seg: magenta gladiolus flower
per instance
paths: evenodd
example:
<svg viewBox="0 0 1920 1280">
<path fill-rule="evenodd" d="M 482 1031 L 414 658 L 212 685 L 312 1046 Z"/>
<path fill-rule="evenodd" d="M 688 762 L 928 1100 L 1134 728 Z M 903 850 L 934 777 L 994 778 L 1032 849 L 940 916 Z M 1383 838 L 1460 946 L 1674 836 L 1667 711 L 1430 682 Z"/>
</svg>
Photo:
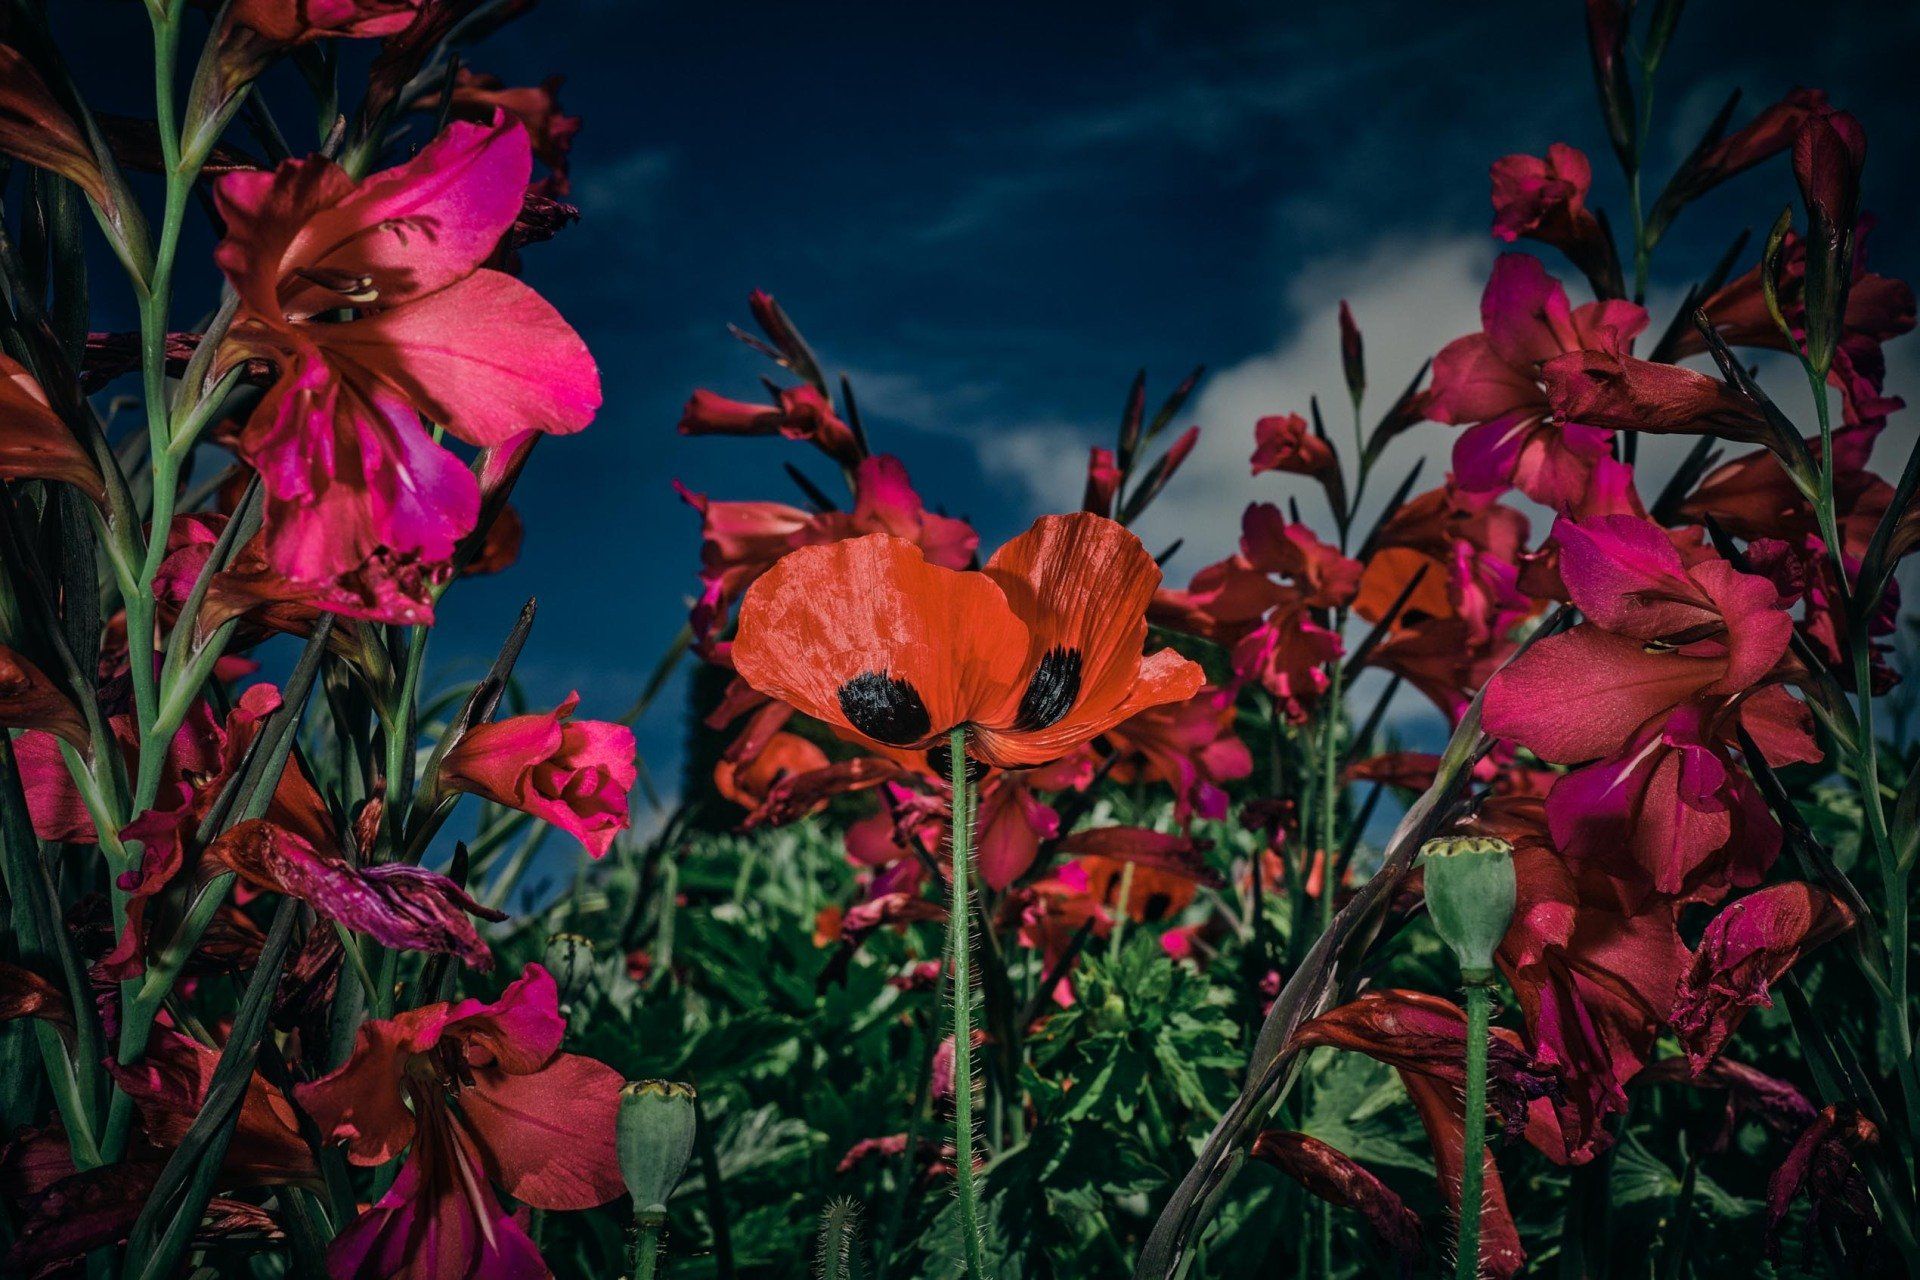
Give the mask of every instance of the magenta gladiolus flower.
<svg viewBox="0 0 1920 1280">
<path fill-rule="evenodd" d="M 1716 900 L 1731 886 L 1757 885 L 1781 847 L 1779 830 L 1733 757 L 1743 727 L 1773 764 L 1818 759 L 1809 712 L 1780 687 L 1792 623 L 1778 590 L 1763 578 L 1739 572 L 1710 552 L 1694 549 L 1685 557 L 1665 531 L 1637 517 L 1616 516 L 1556 524 L 1561 576 L 1588 620 L 1568 633 L 1544 639 L 1489 682 L 1485 707 L 1487 728 L 1558 764 L 1595 762 L 1558 780 L 1546 810 L 1555 844 L 1575 862 L 1593 862 L 1619 883 L 1630 902 L 1651 891 L 1688 900 Z"/>
<path fill-rule="evenodd" d="M 576 836 L 594 857 L 604 856 L 616 835 L 630 825 L 628 794 L 637 779 L 635 739 L 631 730 L 615 723 L 571 719 L 580 697 L 574 692 L 550 713 L 519 716 L 472 728 L 448 751 L 440 771 L 443 784 L 533 815 Z"/>
<path fill-rule="evenodd" d="M 1620 293 L 1619 269 L 1609 237 L 1597 217 L 1585 204 L 1591 185 L 1591 165 L 1585 153 L 1564 143 L 1553 143 L 1544 158 L 1520 154 L 1508 155 L 1494 162 L 1490 175 L 1494 217 L 1492 229 L 1494 237 L 1511 244 L 1524 236 L 1558 248 L 1607 296 Z"/>
<path fill-rule="evenodd" d="M 1251 458 L 1251 474 L 1275 471 L 1304 475 L 1319 478 L 1338 471 L 1338 462 L 1330 443 L 1311 431 L 1306 419 L 1297 413 L 1262 417 L 1255 424 L 1255 450 Z"/>
<path fill-rule="evenodd" d="M 1490 681 L 1484 710 L 1488 731 L 1520 743 L 1553 763 L 1579 763 L 1619 750 L 1643 725 L 1696 698 L 1736 699 L 1767 681 L 1786 652 L 1792 625 L 1776 587 L 1762 577 L 1741 573 L 1712 553 L 1701 553 L 1689 564 L 1657 524 L 1629 516 L 1609 516 L 1578 523 L 1562 518 L 1554 532 L 1561 549 L 1561 572 L 1572 599 L 1589 620 L 1571 631 L 1544 639 Z"/>
<path fill-rule="evenodd" d="M 851 511 L 810 512 L 782 503 L 764 501 L 716 502 L 676 484 L 677 492 L 702 516 L 701 595 L 690 617 L 697 641 L 716 655 L 725 650 L 716 640 L 733 602 L 783 554 L 800 547 L 838 541 L 871 533 L 887 533 L 916 543 L 930 563 L 957 570 L 970 566 L 978 548 L 978 534 L 964 522 L 928 510 L 897 457 L 881 455 L 861 459 L 853 474 L 855 501 Z"/>
<path fill-rule="evenodd" d="M 1453 340 L 1436 356 L 1424 410 L 1431 420 L 1470 428 L 1456 440 L 1453 459 L 1457 486 L 1469 492 L 1498 493 L 1513 487 L 1556 510 L 1582 510 L 1596 462 L 1609 454 L 1610 435 L 1604 428 L 1555 420 L 1539 372 L 1544 363 L 1569 352 L 1592 350 L 1626 354 L 1649 319 L 1641 307 L 1622 301 L 1595 302 L 1572 309 L 1562 286 L 1531 255 L 1505 254 L 1498 259 L 1482 299 L 1483 332 Z"/>
<path fill-rule="evenodd" d="M 1185 590 L 1160 589 L 1148 615 L 1157 624 L 1205 637 L 1231 649 L 1234 673 L 1243 680 L 1258 680 L 1281 704 L 1289 718 L 1302 722 L 1329 684 L 1323 666 L 1344 653 L 1339 635 L 1325 625 L 1325 610 L 1351 603 L 1358 588 L 1362 566 L 1314 536 L 1305 525 L 1289 522 L 1274 504 L 1257 502 L 1244 511 L 1239 554 L 1198 570 Z"/>
<path fill-rule="evenodd" d="M 295 580 L 328 583 L 380 563 L 446 560 L 477 519 L 480 484 L 467 467 L 426 433 L 423 416 L 471 445 L 500 445 L 528 430 L 565 434 L 587 426 L 601 402 L 599 375 L 582 341 L 551 306 L 515 277 L 484 267 L 519 212 L 532 163 L 526 131 L 502 115 L 489 127 L 457 122 L 408 163 L 359 182 L 323 156 L 283 163 L 275 171 L 229 173 L 215 188 L 228 233 L 215 255 L 242 302 L 222 359 L 266 358 L 279 374 L 239 438 L 240 453 L 261 473 L 267 496 L 267 550 L 274 569 Z"/>
<path fill-rule="evenodd" d="M 684 435 L 782 436 L 787 439 L 810 442 L 846 466 L 856 465 L 861 456 L 859 443 L 851 428 L 836 415 L 826 397 L 809 384 L 778 390 L 776 406 L 757 405 L 728 399 L 706 390 L 696 390 L 685 406 L 677 429 Z"/>
<path fill-rule="evenodd" d="M 431 1004 L 361 1026 L 349 1062 L 325 1077 L 298 1086 L 296 1096 L 329 1141 L 343 1142 L 352 1163 L 378 1166 L 408 1150 L 408 1160 L 388 1193 L 340 1234 L 327 1253 L 334 1280 L 537 1280 L 550 1274 L 532 1241 L 494 1196 L 495 1184 L 532 1208 L 575 1211 L 606 1203 L 624 1192 L 614 1138 L 622 1079 L 610 1066 L 560 1049 L 565 1028 L 553 978 L 540 965 L 531 965 L 497 1000 Z"/>
</svg>

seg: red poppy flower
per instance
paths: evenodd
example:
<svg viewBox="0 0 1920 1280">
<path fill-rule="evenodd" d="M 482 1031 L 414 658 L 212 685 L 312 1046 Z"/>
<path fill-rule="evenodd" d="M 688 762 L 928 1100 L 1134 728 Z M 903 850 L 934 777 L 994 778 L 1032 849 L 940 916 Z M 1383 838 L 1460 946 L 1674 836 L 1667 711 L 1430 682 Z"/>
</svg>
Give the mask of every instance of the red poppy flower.
<svg viewBox="0 0 1920 1280">
<path fill-rule="evenodd" d="M 1159 581 L 1159 569 L 1132 533 L 1104 518 L 1080 513 L 1046 517 L 994 554 L 982 572 L 954 571 L 929 562 L 916 545 L 880 534 L 796 551 L 780 561 L 746 593 L 731 658 L 748 684 L 821 720 L 843 736 L 888 755 L 938 746 L 955 728 L 966 728 L 971 756 L 999 767 L 1018 767 L 1054 759 L 1141 710 L 1192 696 L 1204 682 L 1200 666 L 1168 650 L 1141 657 L 1146 630 L 1145 609 Z"/>
</svg>

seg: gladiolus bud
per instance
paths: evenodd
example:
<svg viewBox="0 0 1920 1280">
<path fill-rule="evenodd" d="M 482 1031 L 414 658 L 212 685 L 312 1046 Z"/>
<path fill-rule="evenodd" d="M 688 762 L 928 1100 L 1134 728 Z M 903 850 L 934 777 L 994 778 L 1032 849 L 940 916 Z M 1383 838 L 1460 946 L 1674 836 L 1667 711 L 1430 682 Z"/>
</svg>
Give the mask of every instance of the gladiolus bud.
<svg viewBox="0 0 1920 1280">
<path fill-rule="evenodd" d="M 1806 359 L 1822 378 L 1831 369 L 1834 351 L 1844 320 L 1847 293 L 1852 273 L 1855 231 L 1866 142 L 1858 121 L 1847 112 L 1822 110 L 1808 116 L 1795 139 L 1792 155 L 1794 173 L 1802 192 L 1808 215 L 1805 291 L 1806 315 Z"/>
<path fill-rule="evenodd" d="M 695 1091 L 692 1085 L 679 1082 L 648 1080 L 629 1084 L 622 1090 L 617 1123 L 617 1144 L 622 1174 L 638 1215 L 664 1215 L 666 1200 L 682 1178 L 691 1158 L 696 1128 Z"/>
<path fill-rule="evenodd" d="M 1430 840 L 1423 846 L 1421 858 L 1425 873 L 1425 899 L 1437 934 L 1454 950 L 1464 978 L 1469 984 L 1487 981 L 1492 976 L 1495 951 L 1505 935 L 1515 907 L 1516 885 L 1512 846 L 1502 839 L 1487 837 L 1455 837 Z"/>
<path fill-rule="evenodd" d="M 560 1004 L 563 1008 L 573 1005 L 590 990 L 594 975 L 595 949 L 591 939 L 576 933 L 564 932 L 551 935 L 546 943 L 543 964 L 555 980 Z"/>
</svg>

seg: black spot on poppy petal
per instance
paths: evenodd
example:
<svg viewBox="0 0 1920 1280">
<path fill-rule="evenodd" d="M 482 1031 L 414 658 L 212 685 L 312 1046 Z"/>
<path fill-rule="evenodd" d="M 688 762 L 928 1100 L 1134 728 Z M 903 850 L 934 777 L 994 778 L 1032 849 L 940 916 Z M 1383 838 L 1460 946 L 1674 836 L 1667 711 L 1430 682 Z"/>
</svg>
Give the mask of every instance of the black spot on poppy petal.
<svg viewBox="0 0 1920 1280">
<path fill-rule="evenodd" d="M 873 740 L 895 746 L 910 746 L 924 739 L 931 731 L 930 716 L 921 697 L 911 683 L 876 671 L 863 673 L 844 683 L 837 694 L 841 709 L 853 727 Z"/>
<path fill-rule="evenodd" d="M 1037 665 L 1019 707 L 1013 727 L 1021 731 L 1035 731 L 1049 727 L 1064 717 L 1079 697 L 1082 672 L 1082 654 L 1076 649 L 1055 646 L 1044 654 Z"/>
</svg>

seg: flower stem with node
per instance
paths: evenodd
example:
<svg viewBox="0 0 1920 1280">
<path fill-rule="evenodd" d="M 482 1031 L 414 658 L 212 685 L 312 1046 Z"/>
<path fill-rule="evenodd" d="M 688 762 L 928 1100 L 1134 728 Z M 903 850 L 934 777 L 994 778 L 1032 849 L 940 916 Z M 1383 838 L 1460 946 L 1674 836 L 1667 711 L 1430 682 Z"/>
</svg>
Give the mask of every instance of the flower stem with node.
<svg viewBox="0 0 1920 1280">
<path fill-rule="evenodd" d="M 952 978 L 954 1057 L 953 1063 L 956 1185 L 966 1274 L 975 1278 L 985 1274 L 973 1161 L 970 934 L 971 896 L 969 882 L 973 816 L 966 759 L 965 729 L 956 727 L 950 735 L 951 833 L 951 889 L 946 958 Z"/>
</svg>

